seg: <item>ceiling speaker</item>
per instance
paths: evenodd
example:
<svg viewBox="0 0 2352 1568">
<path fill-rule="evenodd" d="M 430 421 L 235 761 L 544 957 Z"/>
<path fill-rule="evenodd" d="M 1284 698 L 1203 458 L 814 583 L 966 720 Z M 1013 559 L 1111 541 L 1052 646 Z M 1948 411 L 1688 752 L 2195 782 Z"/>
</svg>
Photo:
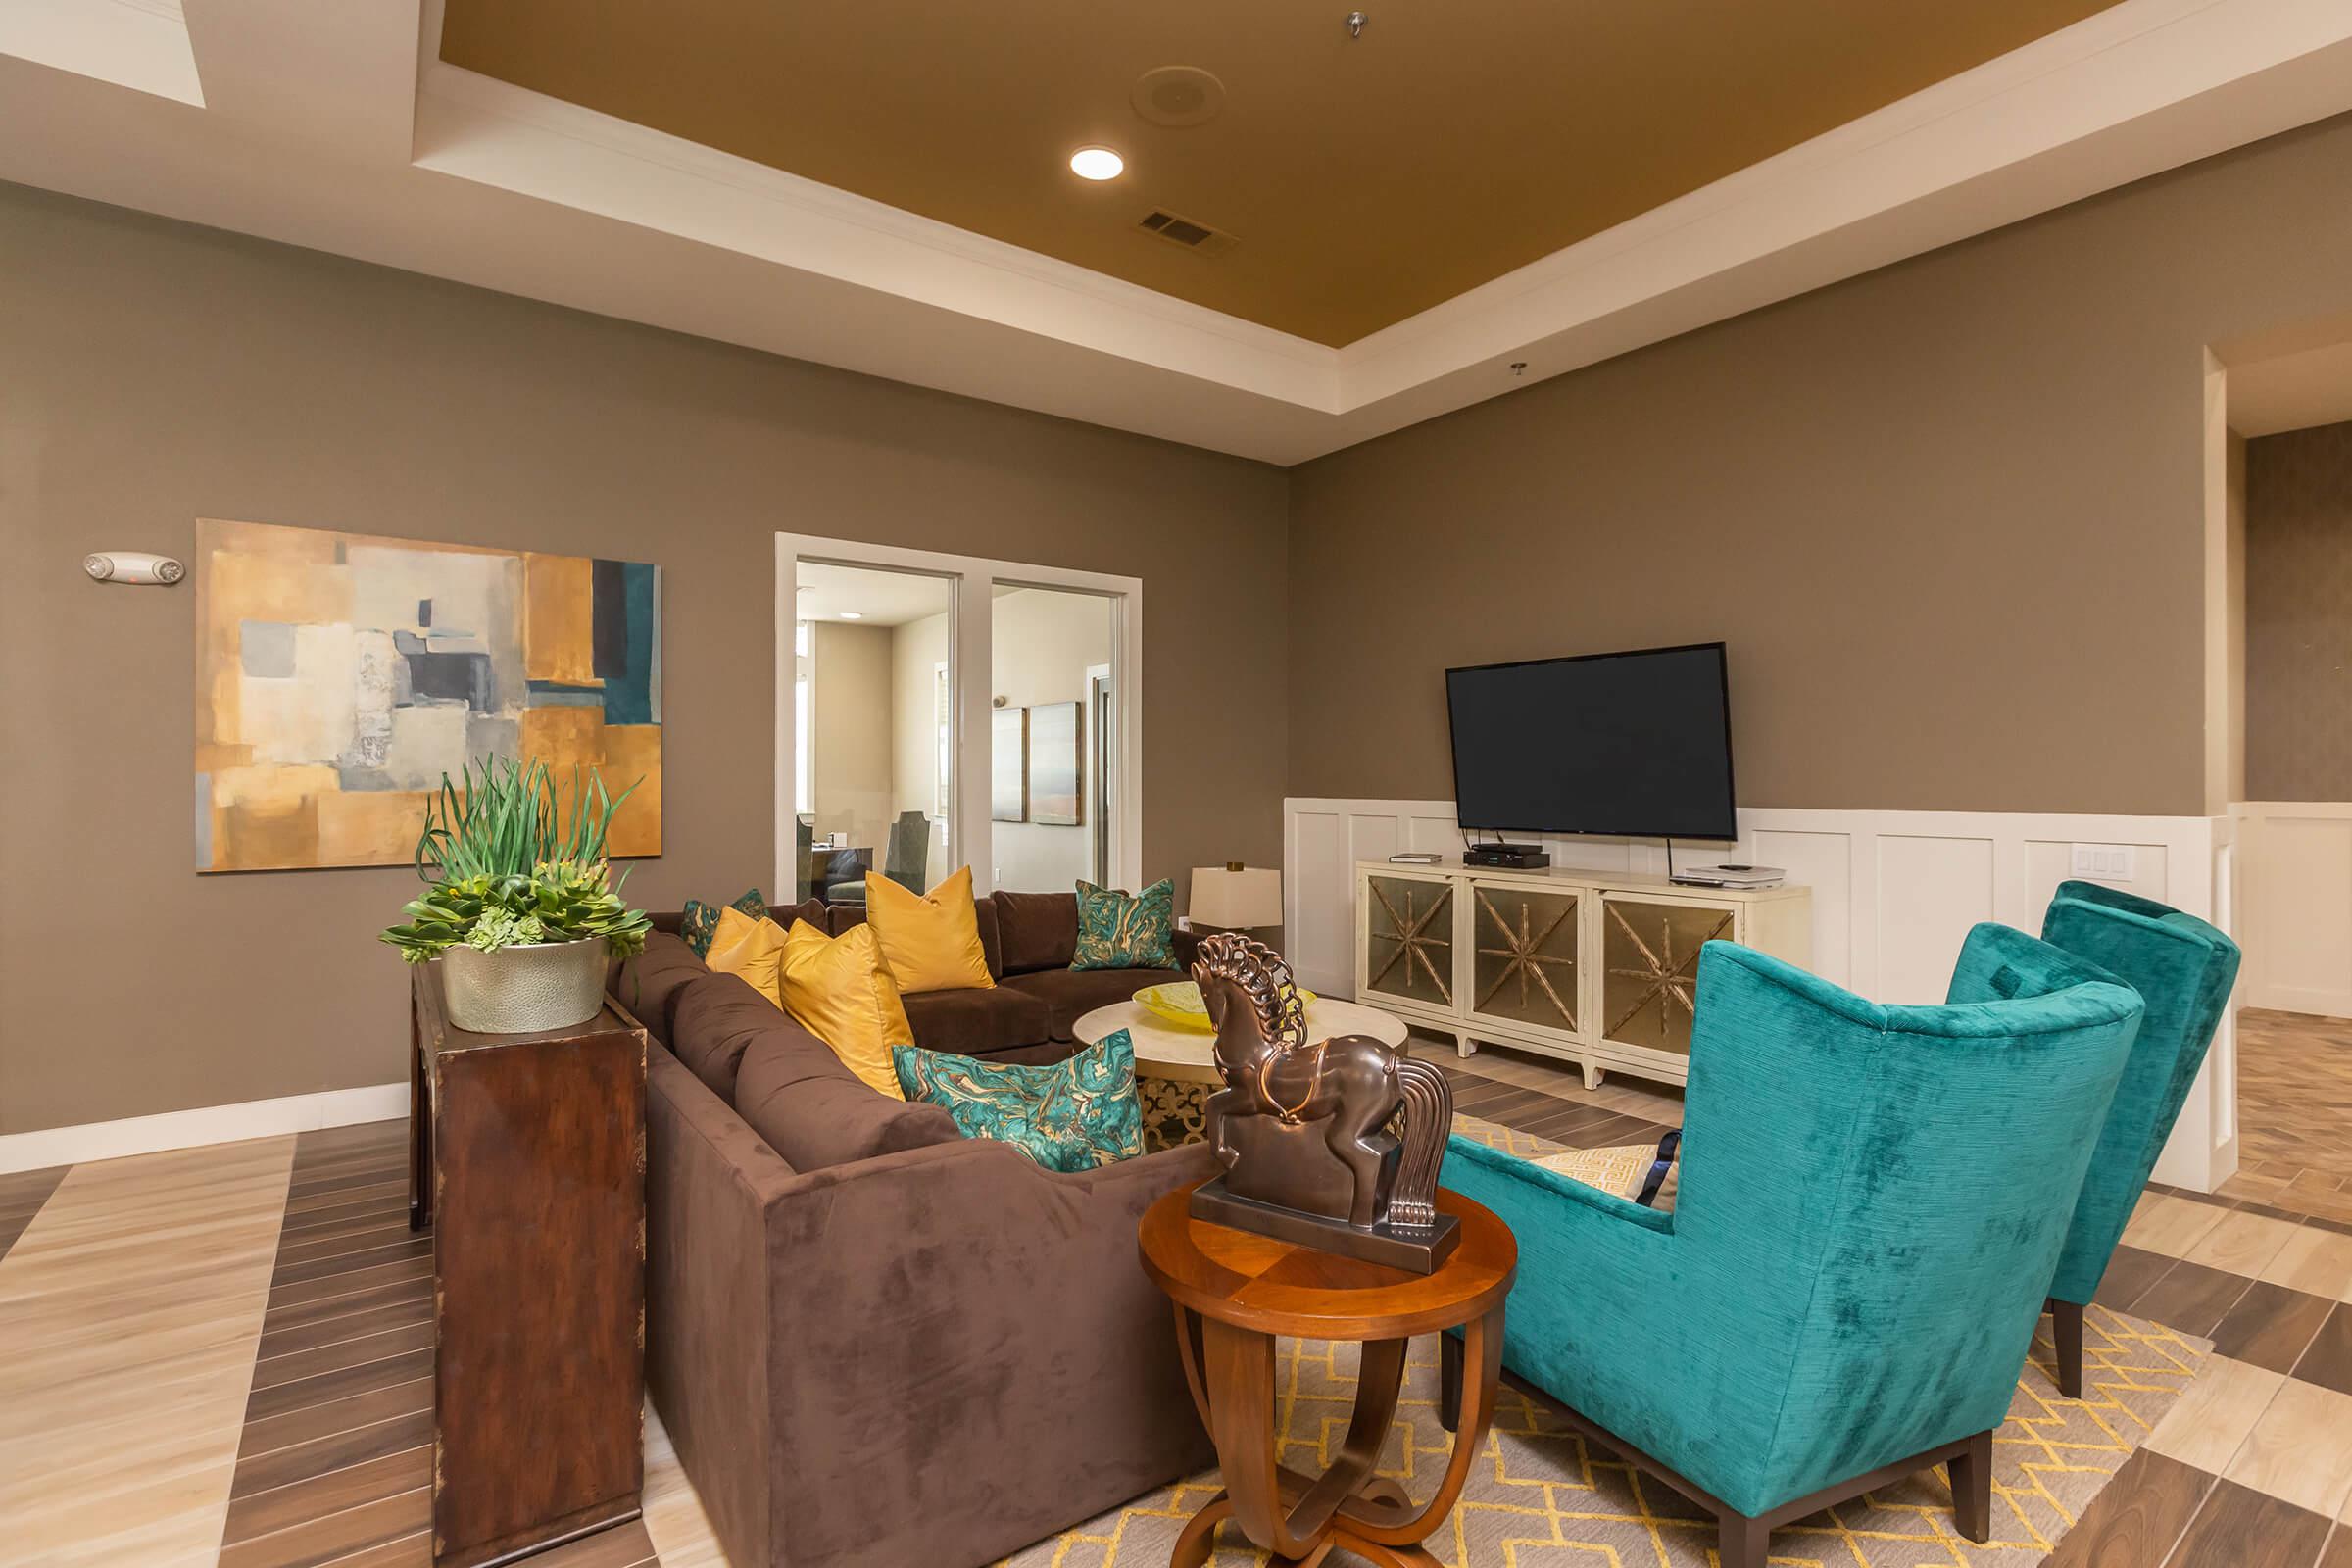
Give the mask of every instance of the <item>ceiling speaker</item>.
<svg viewBox="0 0 2352 1568">
<path fill-rule="evenodd" d="M 1151 70 L 1139 77 L 1131 94 L 1131 103 L 1141 117 L 1155 124 L 1177 128 L 1195 126 L 1212 120 L 1222 109 L 1226 91 L 1217 77 L 1202 69 L 1186 66 L 1168 66 Z"/>
</svg>

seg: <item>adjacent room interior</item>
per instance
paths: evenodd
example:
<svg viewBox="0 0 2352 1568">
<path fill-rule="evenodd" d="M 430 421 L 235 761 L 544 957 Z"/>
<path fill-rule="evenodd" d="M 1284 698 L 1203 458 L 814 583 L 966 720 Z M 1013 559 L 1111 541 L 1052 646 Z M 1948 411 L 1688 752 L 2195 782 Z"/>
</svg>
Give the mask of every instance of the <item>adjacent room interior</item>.
<svg viewBox="0 0 2352 1568">
<path fill-rule="evenodd" d="M 2327 717 L 2342 707 L 2352 591 L 2339 558 L 2352 495 L 2352 349 L 2335 340 L 2335 323 L 2313 323 L 2249 344 L 2227 368 L 2229 509 L 2243 623 L 2231 655 L 2242 686 L 2242 787 L 2231 790 L 2243 842 L 2244 915 L 2252 957 L 2243 989 L 2238 1075 L 2239 1153 L 2235 1171 L 2218 1191 L 2299 1214 L 2341 1222 L 2352 1220 L 2352 1090 L 2345 1031 L 2352 1009 L 2341 954 L 2352 950 L 2352 918 L 2333 873 L 2352 845 L 2352 764 Z"/>
<path fill-rule="evenodd" d="M 0 520 L 8 782 L 0 837 L 0 1561 L 28 1568 L 2352 1568 L 2352 7 L 2219 0 L 1268 10 L 449 0 L 0 0 Z"/>
</svg>

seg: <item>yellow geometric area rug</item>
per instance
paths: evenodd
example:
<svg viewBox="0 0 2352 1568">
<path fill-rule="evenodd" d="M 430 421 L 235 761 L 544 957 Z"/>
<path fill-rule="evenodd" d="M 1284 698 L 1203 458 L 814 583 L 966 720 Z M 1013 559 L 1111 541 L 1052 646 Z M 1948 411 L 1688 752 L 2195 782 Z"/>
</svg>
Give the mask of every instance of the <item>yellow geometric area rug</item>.
<svg viewBox="0 0 2352 1568">
<path fill-rule="evenodd" d="M 1773 1533 L 1772 1558 L 1812 1568 L 2035 1568 L 2198 1373 L 2211 1343 L 2092 1305 L 2085 1314 L 2083 1400 L 2057 1394 L 2048 1319 L 2042 1319 L 2008 1416 L 1995 1438 L 1992 1537 L 1984 1546 L 1967 1542 L 1953 1530 L 1950 1494 L 1939 1467 Z M 1713 1568 L 1716 1528 L 1712 1518 L 1598 1445 L 1575 1435 L 1542 1403 L 1505 1383 L 1494 1422 L 1451 1518 L 1423 1544 L 1451 1568 Z M 1210 1469 L 1007 1558 L 1010 1568 L 1162 1568 L 1185 1522 L 1222 1487 Z M 1355 1345 L 1283 1340 L 1277 1364 L 1285 1466 L 1320 1474 L 1345 1439 L 1355 1392 Z M 1437 1423 L 1436 1340 L 1424 1337 L 1412 1345 L 1400 1404 L 1378 1473 L 1396 1478 L 1416 1502 L 1432 1495 L 1450 1451 L 1451 1436 Z M 1563 1145 L 1459 1114 L 1454 1131 L 1530 1159 L 1559 1152 Z M 1220 1530 L 1212 1568 L 1244 1568 L 1268 1561 L 1229 1523 Z M 1339 1551 L 1325 1560 L 1336 1568 L 1361 1568 L 1361 1559 Z"/>
<path fill-rule="evenodd" d="M 1995 1446 L 1992 1537 L 1982 1546 L 1957 1536 L 1940 1467 L 1774 1532 L 1772 1560 L 1827 1568 L 2035 1568 L 2195 1376 L 2209 1343 L 2094 1306 L 2085 1314 L 2084 1400 L 2057 1395 L 2045 1318 Z M 1710 1568 L 1717 1532 L 1712 1518 L 1599 1446 L 1572 1433 L 1540 1402 L 1505 1384 L 1493 1429 L 1451 1518 L 1423 1544 L 1451 1568 Z M 1010 1568 L 1161 1568 L 1183 1525 L 1222 1485 L 1213 1469 L 1145 1496 L 1009 1558 Z M 1353 1399 L 1357 1347 L 1327 1342 L 1284 1340 L 1277 1364 L 1284 1465 L 1319 1474 L 1344 1440 Z M 1436 1419 L 1436 1341 L 1415 1341 L 1398 1414 L 1378 1473 L 1397 1478 L 1417 1502 L 1431 1495 L 1452 1441 Z M 1228 1523 L 1220 1531 L 1213 1568 L 1246 1568 L 1268 1561 Z M 1337 1551 L 1326 1562 L 1357 1568 L 1362 1559 Z"/>
</svg>

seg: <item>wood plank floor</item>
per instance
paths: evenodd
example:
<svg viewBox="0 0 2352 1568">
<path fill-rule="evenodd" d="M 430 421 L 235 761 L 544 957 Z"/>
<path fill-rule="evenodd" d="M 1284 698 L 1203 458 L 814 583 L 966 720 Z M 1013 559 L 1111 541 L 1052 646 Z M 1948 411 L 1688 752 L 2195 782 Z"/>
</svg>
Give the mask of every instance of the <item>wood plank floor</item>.
<svg viewBox="0 0 2352 1568">
<path fill-rule="evenodd" d="M 406 1123 L 384 1123 L 300 1135 L 292 1162 L 285 1216 L 250 1387 L 219 1562 L 224 1568 L 424 1568 L 429 1565 L 432 1373 L 430 1237 L 411 1235 L 406 1217 Z M 534 1568 L 637 1568 L 659 1560 L 644 1522 L 634 1522 L 534 1557 Z"/>
<path fill-rule="evenodd" d="M 199 1568 L 213 1561 L 236 1450 L 238 1409 L 246 1395 L 295 1141 L 282 1137 L 75 1165 L 60 1179 L 0 1259 L 0 1560 L 74 1568 Z"/>
<path fill-rule="evenodd" d="M 60 1167 L 0 1175 L 0 1259 L 4 1257 L 26 1227 L 46 1203 L 71 1167 Z"/>
<path fill-rule="evenodd" d="M 2240 1168 L 2221 1189 L 2226 1196 L 2251 1200 L 2318 1218 L 2352 1223 L 2352 1021 L 2297 1013 L 2245 1009 L 2239 1015 L 2239 1084 Z"/>
</svg>

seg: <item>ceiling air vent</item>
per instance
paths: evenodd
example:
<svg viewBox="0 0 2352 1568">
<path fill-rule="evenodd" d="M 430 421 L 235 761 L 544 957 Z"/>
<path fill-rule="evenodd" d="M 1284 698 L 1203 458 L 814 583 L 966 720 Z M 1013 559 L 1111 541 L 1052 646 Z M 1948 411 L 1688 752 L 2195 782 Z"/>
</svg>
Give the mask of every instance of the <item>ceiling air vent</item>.
<svg viewBox="0 0 2352 1568">
<path fill-rule="evenodd" d="M 1238 242 L 1234 236 L 1190 219 L 1156 209 L 1140 220 L 1139 226 L 1145 231 L 1170 243 L 1203 255 L 1218 255 Z"/>
</svg>

